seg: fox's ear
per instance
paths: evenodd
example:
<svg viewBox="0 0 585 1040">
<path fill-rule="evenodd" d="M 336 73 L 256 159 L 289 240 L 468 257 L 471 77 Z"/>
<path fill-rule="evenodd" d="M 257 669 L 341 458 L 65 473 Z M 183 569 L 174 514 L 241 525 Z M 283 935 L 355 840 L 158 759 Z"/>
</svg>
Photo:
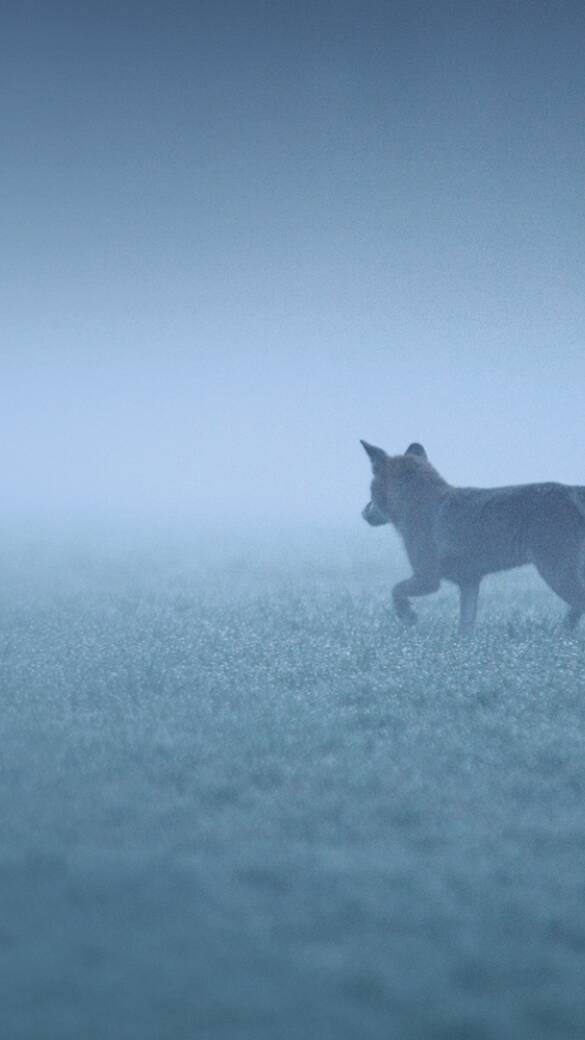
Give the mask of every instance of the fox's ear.
<svg viewBox="0 0 585 1040">
<path fill-rule="evenodd" d="M 363 446 L 371 461 L 373 467 L 382 463 L 387 457 L 386 452 L 381 448 L 374 446 L 363 440 L 359 441 Z"/>
<path fill-rule="evenodd" d="M 405 453 L 407 455 L 413 455 L 422 459 L 426 460 L 428 459 L 427 454 L 424 448 L 420 443 L 415 442 L 410 444 Z"/>
</svg>

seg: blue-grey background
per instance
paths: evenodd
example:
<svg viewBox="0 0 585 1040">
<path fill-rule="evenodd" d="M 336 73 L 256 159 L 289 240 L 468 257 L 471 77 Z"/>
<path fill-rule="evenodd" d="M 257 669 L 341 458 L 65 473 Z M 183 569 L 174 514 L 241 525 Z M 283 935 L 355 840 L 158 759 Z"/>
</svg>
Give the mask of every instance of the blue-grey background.
<svg viewBox="0 0 585 1040">
<path fill-rule="evenodd" d="M 420 439 L 449 480 L 481 484 L 551 478 L 583 480 L 584 274 L 584 12 L 577 2 L 322 2 L 182 2 L 25 3 L 2 7 L 1 58 L 2 204 L 2 399 L 0 434 L 5 508 L 54 515 L 213 520 L 226 510 L 245 519 L 348 515 L 365 492 L 359 436 L 397 451 Z"/>
<path fill-rule="evenodd" d="M 19 1040 L 584 1040 L 585 637 L 558 632 L 563 606 L 528 570 L 486 580 L 476 638 L 464 646 L 455 637 L 456 594 L 449 587 L 419 603 L 419 626 L 405 633 L 391 614 L 388 588 L 408 571 L 396 534 L 362 523 L 370 476 L 360 436 L 396 452 L 419 439 L 449 481 L 484 485 L 552 478 L 585 484 L 583 420 L 585 14 L 580 2 L 343 2 L 25 2 L 0 5 L 1 336 L 0 366 L 0 1037 Z"/>
</svg>

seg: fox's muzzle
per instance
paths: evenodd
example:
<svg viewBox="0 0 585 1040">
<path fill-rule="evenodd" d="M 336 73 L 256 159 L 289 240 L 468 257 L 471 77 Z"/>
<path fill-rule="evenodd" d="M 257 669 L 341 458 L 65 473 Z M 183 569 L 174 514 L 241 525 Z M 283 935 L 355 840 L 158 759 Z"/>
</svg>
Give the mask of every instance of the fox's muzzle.
<svg viewBox="0 0 585 1040">
<path fill-rule="evenodd" d="M 379 526 L 389 523 L 388 518 L 382 512 L 371 500 L 362 511 L 362 516 L 366 522 L 372 526 Z"/>
</svg>

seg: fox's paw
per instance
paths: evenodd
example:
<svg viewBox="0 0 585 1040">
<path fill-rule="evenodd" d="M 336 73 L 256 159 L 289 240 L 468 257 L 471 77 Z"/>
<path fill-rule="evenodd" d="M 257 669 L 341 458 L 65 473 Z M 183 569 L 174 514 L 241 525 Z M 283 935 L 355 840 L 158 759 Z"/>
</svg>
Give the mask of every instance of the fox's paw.
<svg viewBox="0 0 585 1040">
<path fill-rule="evenodd" d="M 398 610 L 397 611 L 397 616 L 402 624 L 408 627 L 414 626 L 417 622 L 417 614 L 409 605 Z"/>
</svg>

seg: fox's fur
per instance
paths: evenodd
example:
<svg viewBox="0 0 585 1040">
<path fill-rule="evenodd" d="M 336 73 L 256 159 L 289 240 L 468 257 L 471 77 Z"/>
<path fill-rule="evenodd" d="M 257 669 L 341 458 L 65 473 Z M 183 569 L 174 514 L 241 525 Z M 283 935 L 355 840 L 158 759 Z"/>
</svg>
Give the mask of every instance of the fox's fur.
<svg viewBox="0 0 585 1040">
<path fill-rule="evenodd" d="M 363 511 L 364 519 L 373 526 L 391 522 L 401 535 L 413 572 L 411 577 L 398 583 L 393 590 L 394 605 L 399 618 L 411 624 L 417 618 L 408 599 L 437 591 L 443 578 L 453 582 L 460 588 L 460 631 L 466 635 L 471 631 L 475 620 L 480 581 L 487 574 L 533 563 L 547 584 L 569 605 L 565 626 L 573 628 L 585 610 L 585 488 L 553 483 L 541 483 L 487 489 L 454 487 L 447 483 L 430 463 L 422 445 L 412 444 L 403 455 L 391 456 L 381 449 L 361 441 L 372 463 L 371 500 Z"/>
</svg>

